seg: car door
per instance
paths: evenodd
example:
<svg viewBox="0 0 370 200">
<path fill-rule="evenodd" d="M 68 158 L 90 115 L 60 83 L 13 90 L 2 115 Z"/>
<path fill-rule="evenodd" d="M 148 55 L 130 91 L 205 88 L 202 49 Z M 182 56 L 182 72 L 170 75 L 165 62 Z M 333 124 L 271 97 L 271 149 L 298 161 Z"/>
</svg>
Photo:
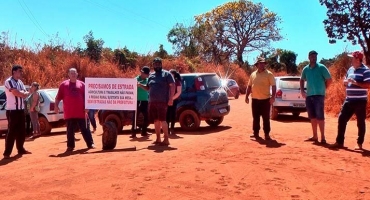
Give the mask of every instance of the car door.
<svg viewBox="0 0 370 200">
<path fill-rule="evenodd" d="M 0 131 L 6 131 L 8 128 L 8 122 L 6 116 L 6 112 L 5 107 L 6 103 L 5 102 L 2 106 L 1 104 L 0 111 Z"/>
</svg>

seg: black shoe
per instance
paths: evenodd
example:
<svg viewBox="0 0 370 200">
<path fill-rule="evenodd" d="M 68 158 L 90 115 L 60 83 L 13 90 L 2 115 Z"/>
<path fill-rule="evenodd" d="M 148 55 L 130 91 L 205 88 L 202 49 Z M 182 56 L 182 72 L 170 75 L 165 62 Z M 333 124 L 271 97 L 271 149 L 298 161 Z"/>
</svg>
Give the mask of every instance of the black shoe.
<svg viewBox="0 0 370 200">
<path fill-rule="evenodd" d="M 24 149 L 25 150 L 18 151 L 18 154 L 22 155 L 25 154 L 32 154 L 32 153 Z"/>
<path fill-rule="evenodd" d="M 92 144 L 92 145 L 87 148 L 89 149 L 95 149 L 96 148 L 94 144 Z"/>
<path fill-rule="evenodd" d="M 131 135 L 130 138 L 136 138 L 136 135 Z"/>
<path fill-rule="evenodd" d="M 66 152 L 71 152 L 75 149 L 74 148 L 70 147 L 67 147 Z"/>
<path fill-rule="evenodd" d="M 270 136 L 269 135 L 265 135 L 265 140 L 267 141 L 271 141 L 272 140 Z"/>
<path fill-rule="evenodd" d="M 141 136 L 146 137 L 150 135 L 147 133 L 142 133 Z"/>
<path fill-rule="evenodd" d="M 260 133 L 254 132 L 253 135 L 250 135 L 251 138 L 259 138 L 260 137 L 259 134 Z"/>
<path fill-rule="evenodd" d="M 4 154 L 3 159 L 10 159 L 10 156 L 9 155 L 5 155 Z"/>
</svg>

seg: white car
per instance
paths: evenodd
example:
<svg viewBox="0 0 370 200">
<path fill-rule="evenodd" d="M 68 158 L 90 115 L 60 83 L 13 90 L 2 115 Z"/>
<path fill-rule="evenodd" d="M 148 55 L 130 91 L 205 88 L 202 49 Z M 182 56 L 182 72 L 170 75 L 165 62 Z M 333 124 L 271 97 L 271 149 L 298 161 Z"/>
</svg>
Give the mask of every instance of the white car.
<svg viewBox="0 0 370 200">
<path fill-rule="evenodd" d="M 279 113 L 292 113 L 294 117 L 298 117 L 302 112 L 306 112 L 306 107 L 305 98 L 302 97 L 300 91 L 300 76 L 282 76 L 280 77 L 275 77 L 276 83 L 276 88 L 277 86 L 276 92 L 275 101 L 271 107 L 270 114 L 270 118 L 274 120 L 278 117 Z M 305 88 L 306 90 L 306 85 Z"/>
<path fill-rule="evenodd" d="M 60 107 L 60 111 L 57 115 L 54 111 L 55 103 L 55 97 L 58 91 L 58 89 L 40 89 L 39 91 L 41 96 L 40 103 L 39 121 L 41 134 L 46 134 L 50 133 L 52 128 L 60 127 L 65 125 L 64 115 L 63 110 L 63 103 L 61 100 L 59 107 Z M 0 106 L 0 131 L 5 132 L 3 131 L 7 131 L 8 127 L 8 122 L 6 118 L 6 111 L 5 109 L 6 105 L 6 101 L 4 104 Z"/>
</svg>

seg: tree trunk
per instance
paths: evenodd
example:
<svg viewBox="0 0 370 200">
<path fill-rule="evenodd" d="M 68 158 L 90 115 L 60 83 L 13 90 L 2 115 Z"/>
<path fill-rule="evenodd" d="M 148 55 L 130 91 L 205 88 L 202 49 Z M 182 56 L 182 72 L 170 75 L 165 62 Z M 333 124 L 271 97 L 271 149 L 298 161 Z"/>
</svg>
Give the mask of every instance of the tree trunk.
<svg viewBox="0 0 370 200">
<path fill-rule="evenodd" d="M 237 55 L 237 59 L 239 67 L 242 67 L 244 64 L 243 57 L 242 53 L 238 53 Z"/>
<path fill-rule="evenodd" d="M 368 51 L 364 51 L 365 60 L 364 58 L 364 60 L 366 65 L 369 66 L 370 66 L 370 50 Z"/>
</svg>

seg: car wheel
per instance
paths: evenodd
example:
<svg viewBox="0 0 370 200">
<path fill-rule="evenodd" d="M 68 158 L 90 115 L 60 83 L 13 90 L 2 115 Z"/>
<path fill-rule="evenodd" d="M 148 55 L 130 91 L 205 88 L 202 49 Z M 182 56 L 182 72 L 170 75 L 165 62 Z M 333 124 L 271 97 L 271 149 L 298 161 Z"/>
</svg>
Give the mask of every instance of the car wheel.
<svg viewBox="0 0 370 200">
<path fill-rule="evenodd" d="M 121 131 L 123 128 L 123 126 L 120 117 L 115 114 L 111 114 L 107 115 L 104 121 L 104 123 L 108 122 L 109 121 L 113 122 L 116 125 L 117 131 Z"/>
<path fill-rule="evenodd" d="M 292 113 L 294 117 L 299 117 L 300 113 L 301 112 L 294 112 Z"/>
<path fill-rule="evenodd" d="M 278 110 L 272 105 L 271 104 L 270 113 L 270 119 L 272 120 L 276 120 L 278 116 Z"/>
<path fill-rule="evenodd" d="M 200 125 L 200 120 L 196 112 L 192 110 L 186 110 L 182 112 L 181 113 L 179 119 L 180 125 L 183 130 L 188 131 L 193 131 L 198 129 Z"/>
<path fill-rule="evenodd" d="M 50 134 L 52 128 L 46 117 L 42 116 L 39 116 L 39 120 L 40 132 L 42 135 L 49 134 Z"/>
<path fill-rule="evenodd" d="M 235 99 L 238 99 L 240 94 L 238 91 L 235 96 Z"/>
<path fill-rule="evenodd" d="M 108 121 L 103 124 L 102 145 L 103 145 L 102 149 L 105 150 L 111 150 L 115 148 L 116 147 L 118 130 L 117 131 L 116 125 L 115 123 L 111 121 Z"/>
<path fill-rule="evenodd" d="M 218 118 L 213 118 L 205 120 L 208 125 L 212 127 L 216 127 L 221 124 L 224 118 L 225 117 L 216 117 Z"/>
</svg>

